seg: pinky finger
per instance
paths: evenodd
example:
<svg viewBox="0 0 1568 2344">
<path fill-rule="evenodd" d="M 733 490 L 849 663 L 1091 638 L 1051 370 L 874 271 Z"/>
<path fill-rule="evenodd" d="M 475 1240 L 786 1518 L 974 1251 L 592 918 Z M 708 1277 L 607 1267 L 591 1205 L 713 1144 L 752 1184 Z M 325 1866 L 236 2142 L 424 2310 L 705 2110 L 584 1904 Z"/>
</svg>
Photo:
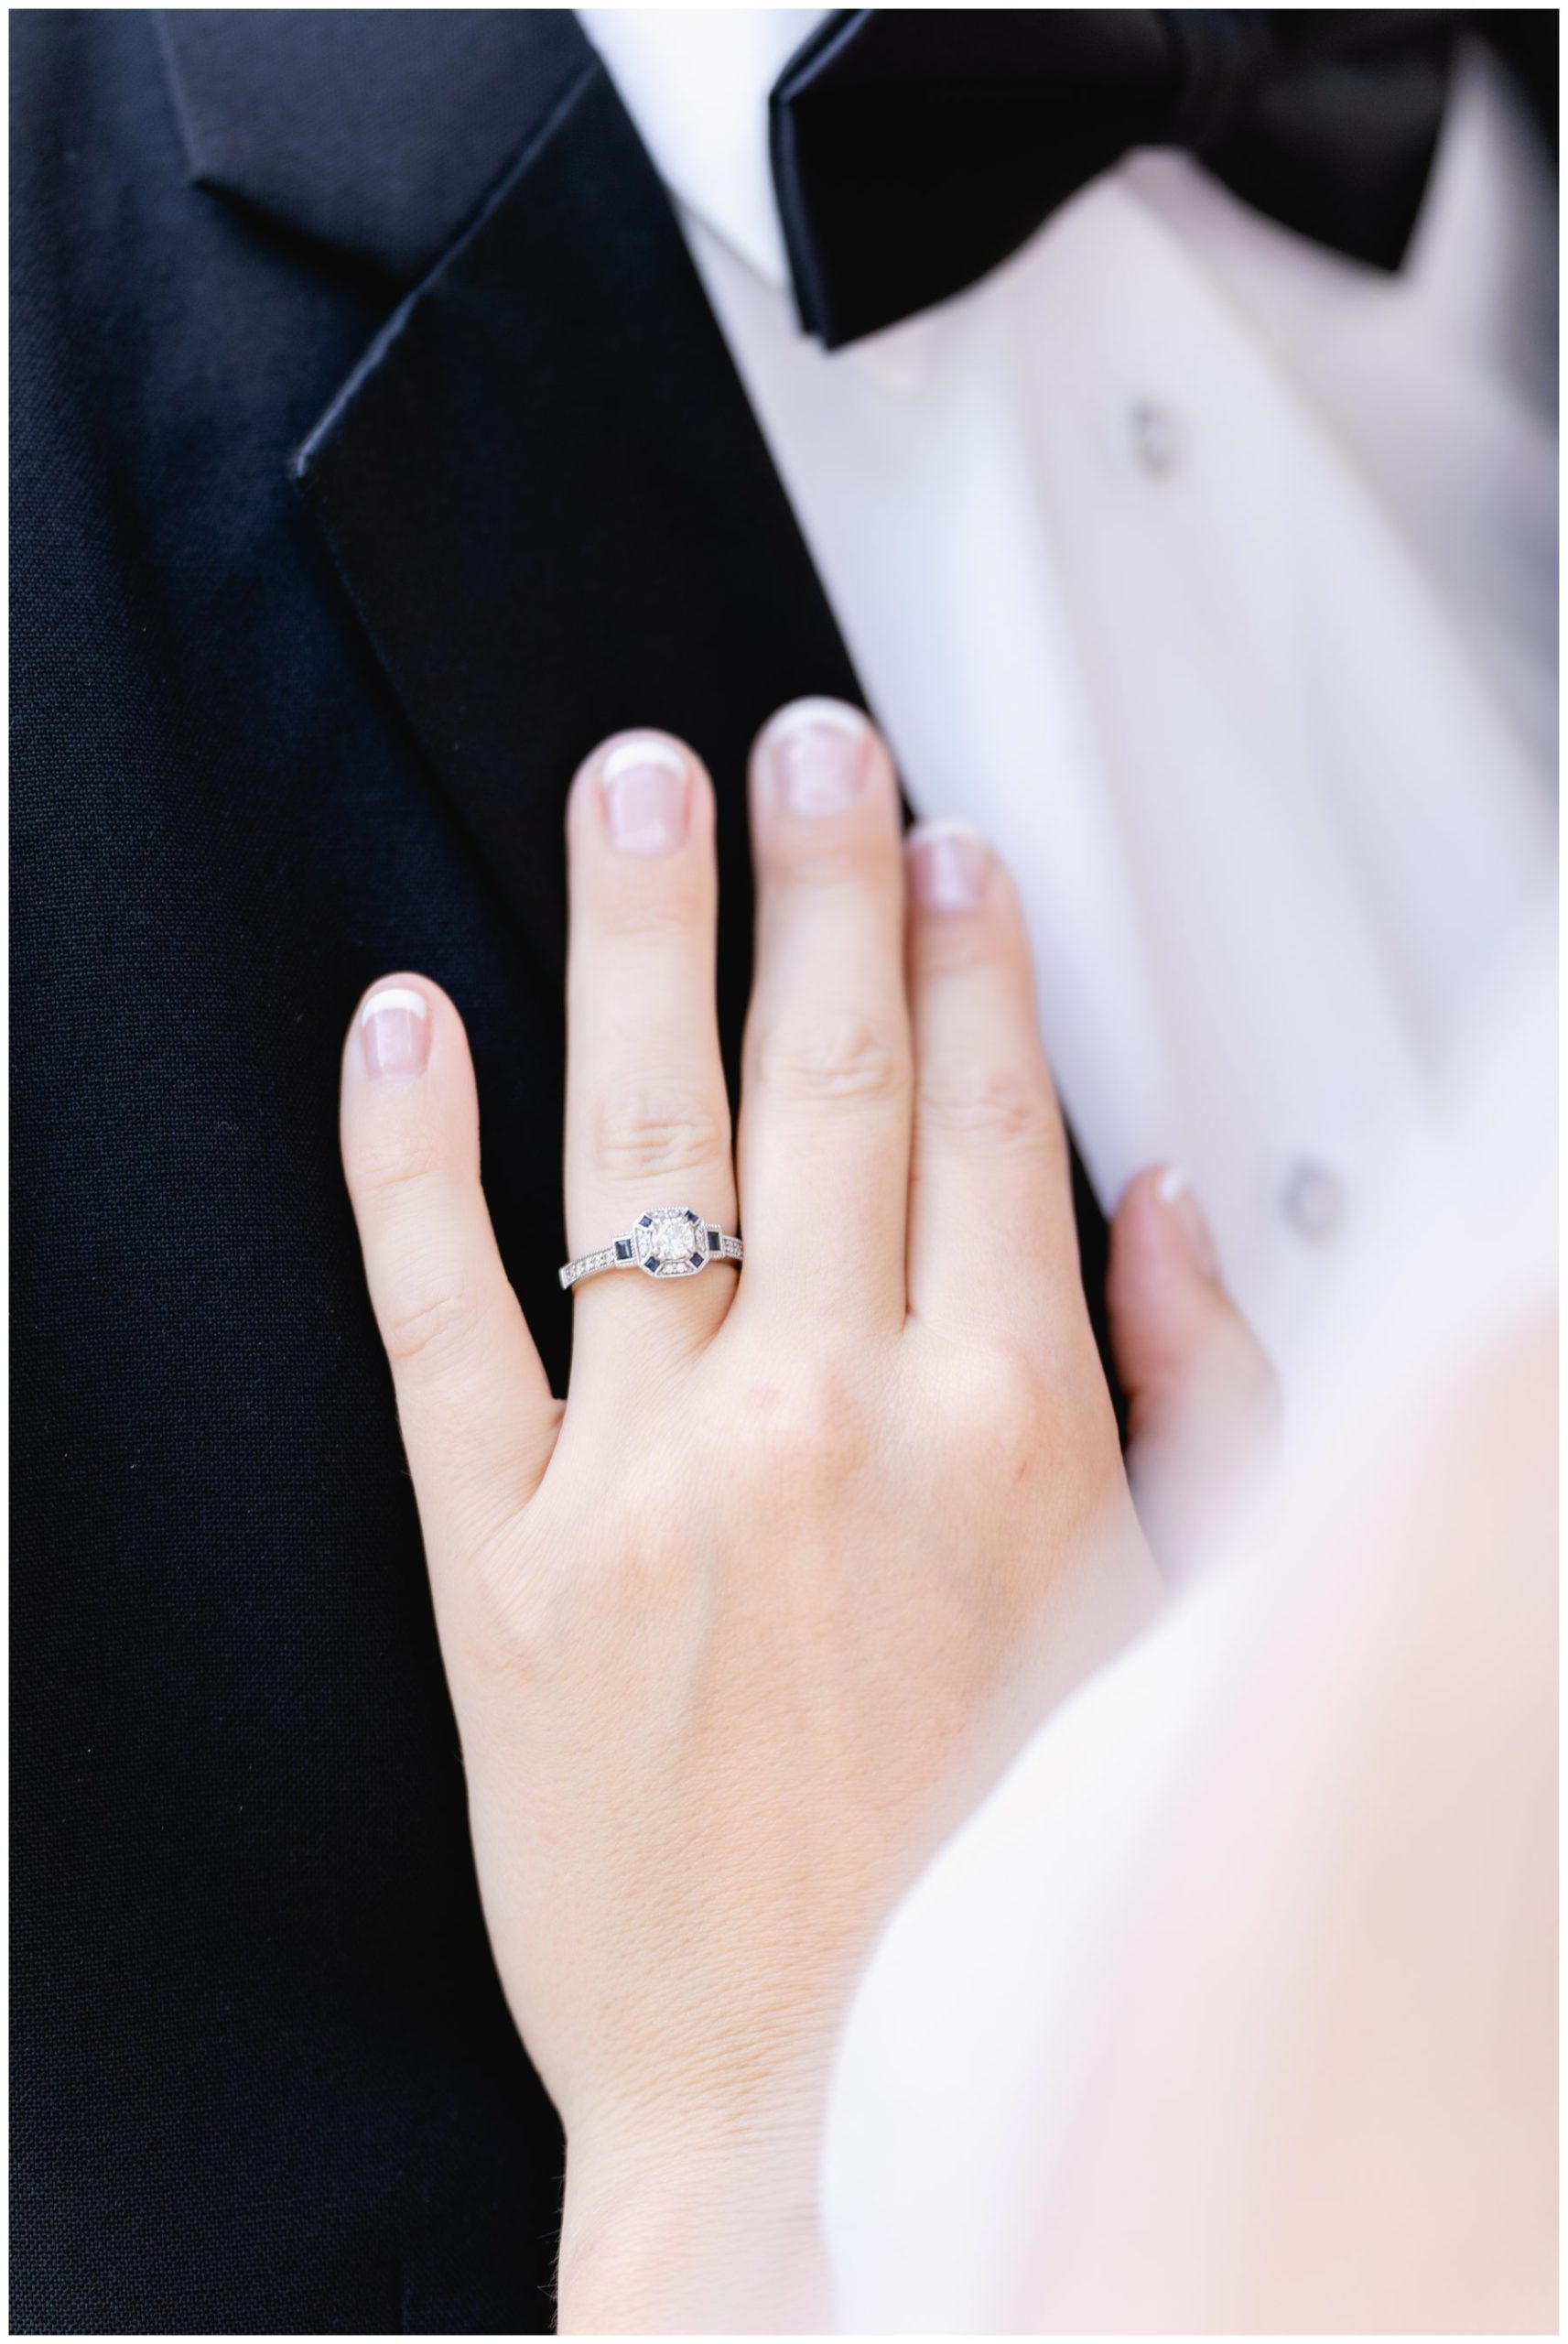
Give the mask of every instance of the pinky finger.
<svg viewBox="0 0 1568 2344">
<path fill-rule="evenodd" d="M 1191 1188 L 1174 1167 L 1141 1172 L 1130 1185 L 1112 1217 L 1107 1296 L 1114 1353 L 1130 1411 L 1129 1472 L 1150 1546 L 1170 1576 L 1182 1577 L 1201 1565 L 1212 1507 L 1223 1498 L 1233 1504 L 1272 1467 L 1279 1447 L 1281 1406 L 1279 1383 L 1263 1348 L 1222 1283 L 1212 1237 Z"/>
<path fill-rule="evenodd" d="M 343 1162 L 361 1240 L 372 1303 L 395 1379 L 400 1423 L 427 1545 L 439 1551 L 452 1536 L 481 1536 L 500 1528 L 532 1495 L 549 1456 L 559 1412 L 500 1257 L 480 1180 L 478 1106 L 471 1060 L 460 1018 L 449 998 L 427 978 L 401 975 L 382 979 L 357 1007 L 343 1054 L 341 1125 Z"/>
</svg>

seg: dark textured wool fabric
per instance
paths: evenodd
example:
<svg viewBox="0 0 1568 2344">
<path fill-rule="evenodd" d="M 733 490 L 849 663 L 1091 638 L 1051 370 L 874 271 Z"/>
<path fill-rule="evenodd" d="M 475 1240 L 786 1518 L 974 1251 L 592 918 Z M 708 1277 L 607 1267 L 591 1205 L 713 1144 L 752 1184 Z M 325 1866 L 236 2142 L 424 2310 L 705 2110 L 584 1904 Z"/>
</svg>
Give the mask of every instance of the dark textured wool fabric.
<svg viewBox="0 0 1568 2344">
<path fill-rule="evenodd" d="M 689 736 L 717 776 L 723 857 L 722 1022 L 732 1065 L 750 967 L 743 753 L 758 722 L 792 694 L 856 691 L 855 679 L 658 185 L 602 72 L 569 16 L 386 11 L 201 17 L 107 11 L 13 16 L 14 2327 L 50 2332 L 538 2331 L 547 2328 L 561 2152 L 553 2115 L 510 2026 L 485 1942 L 411 1495 L 335 1154 L 338 1051 L 357 991 L 390 967 L 427 970 L 469 1020 L 481 1090 L 487 1183 L 506 1260 L 559 1389 L 570 1322 L 558 1289 L 565 789 L 576 761 L 610 728 L 652 722 Z"/>
</svg>

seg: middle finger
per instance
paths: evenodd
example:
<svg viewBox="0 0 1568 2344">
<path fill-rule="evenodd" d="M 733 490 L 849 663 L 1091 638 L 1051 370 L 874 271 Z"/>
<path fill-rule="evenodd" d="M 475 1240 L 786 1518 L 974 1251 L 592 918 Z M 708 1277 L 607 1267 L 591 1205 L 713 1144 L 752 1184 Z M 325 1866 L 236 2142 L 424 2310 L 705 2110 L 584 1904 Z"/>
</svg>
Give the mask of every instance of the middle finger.
<svg viewBox="0 0 1568 2344">
<path fill-rule="evenodd" d="M 752 754 L 752 836 L 758 879 L 757 951 L 743 1068 L 740 1171 L 747 1248 L 747 1295 L 801 1297 L 818 1313 L 902 1326 L 905 1313 L 905 1243 L 911 1115 L 911 1047 L 903 963 L 903 881 L 898 793 L 888 752 L 862 713 L 837 701 L 811 700 L 785 707 L 764 727 Z"/>
</svg>

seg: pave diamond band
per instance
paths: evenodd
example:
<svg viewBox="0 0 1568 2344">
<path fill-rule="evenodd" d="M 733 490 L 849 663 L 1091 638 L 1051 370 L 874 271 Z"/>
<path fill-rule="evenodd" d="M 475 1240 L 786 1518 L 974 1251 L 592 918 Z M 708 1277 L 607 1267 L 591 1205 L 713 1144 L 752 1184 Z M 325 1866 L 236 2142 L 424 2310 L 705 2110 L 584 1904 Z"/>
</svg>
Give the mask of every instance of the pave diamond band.
<svg viewBox="0 0 1568 2344">
<path fill-rule="evenodd" d="M 705 1221 L 689 1207 L 663 1206 L 645 1210 L 625 1235 L 615 1238 L 611 1244 L 565 1264 L 557 1274 L 563 1289 L 604 1272 L 631 1268 L 661 1279 L 693 1276 L 713 1261 L 741 1262 L 743 1256 L 742 1240 Z"/>
</svg>

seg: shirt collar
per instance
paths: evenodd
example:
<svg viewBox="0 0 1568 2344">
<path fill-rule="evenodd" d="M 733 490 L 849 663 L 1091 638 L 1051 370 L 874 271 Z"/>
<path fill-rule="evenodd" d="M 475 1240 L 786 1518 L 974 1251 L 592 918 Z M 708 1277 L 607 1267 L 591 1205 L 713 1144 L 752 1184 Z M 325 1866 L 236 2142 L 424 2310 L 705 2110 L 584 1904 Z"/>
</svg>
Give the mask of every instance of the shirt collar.
<svg viewBox="0 0 1568 2344">
<path fill-rule="evenodd" d="M 784 65 L 823 19 L 819 9 L 641 10 L 590 7 L 578 11 L 579 22 L 607 66 L 658 172 L 682 207 L 701 220 L 762 276 L 782 288 L 789 284 L 788 266 L 775 204 L 768 148 L 768 96 Z"/>
</svg>

